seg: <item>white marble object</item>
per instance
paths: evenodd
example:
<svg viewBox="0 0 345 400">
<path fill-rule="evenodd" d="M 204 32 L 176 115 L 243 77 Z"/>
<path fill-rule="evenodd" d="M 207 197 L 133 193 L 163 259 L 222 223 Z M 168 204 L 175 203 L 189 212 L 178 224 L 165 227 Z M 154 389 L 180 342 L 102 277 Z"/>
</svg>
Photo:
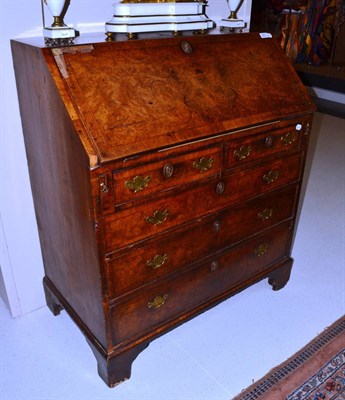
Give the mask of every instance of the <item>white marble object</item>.
<svg viewBox="0 0 345 400">
<path fill-rule="evenodd" d="M 243 0 L 227 0 L 228 8 L 229 6 L 230 13 L 229 17 L 221 20 L 219 23 L 220 29 L 227 27 L 233 30 L 239 29 L 241 32 L 246 26 L 246 25 L 245 21 L 240 19 L 237 17 L 237 13 L 242 4 Z"/>
<path fill-rule="evenodd" d="M 206 2 L 201 1 L 199 2 L 153 2 L 144 3 L 140 2 L 134 3 L 122 3 L 118 1 L 114 5 L 114 14 L 111 20 L 105 24 L 106 31 L 110 34 L 117 33 L 134 34 L 144 32 L 151 32 L 168 31 L 175 32 L 191 30 L 196 31 L 203 31 L 214 27 L 214 22 L 208 18 L 205 12 Z"/>
<path fill-rule="evenodd" d="M 66 3 L 67 0 L 44 0 L 44 3 L 47 7 L 52 15 L 54 19 L 52 26 L 44 26 L 43 33 L 47 43 L 56 40 L 72 39 L 77 36 L 74 28 L 66 26 L 63 20 L 63 16 L 69 6 Z M 43 20 L 44 18 L 44 9 L 43 11 Z"/>
</svg>

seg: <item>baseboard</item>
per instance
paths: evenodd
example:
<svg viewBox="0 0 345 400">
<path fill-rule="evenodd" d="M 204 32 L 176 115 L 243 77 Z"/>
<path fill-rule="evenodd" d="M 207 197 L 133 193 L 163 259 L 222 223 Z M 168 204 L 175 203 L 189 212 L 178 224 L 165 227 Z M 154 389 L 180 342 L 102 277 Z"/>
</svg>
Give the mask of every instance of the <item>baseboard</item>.
<svg viewBox="0 0 345 400">
<path fill-rule="evenodd" d="M 317 111 L 337 117 L 345 119 L 345 105 L 344 103 L 340 103 L 316 97 L 313 97 L 313 100 L 317 107 Z"/>
</svg>

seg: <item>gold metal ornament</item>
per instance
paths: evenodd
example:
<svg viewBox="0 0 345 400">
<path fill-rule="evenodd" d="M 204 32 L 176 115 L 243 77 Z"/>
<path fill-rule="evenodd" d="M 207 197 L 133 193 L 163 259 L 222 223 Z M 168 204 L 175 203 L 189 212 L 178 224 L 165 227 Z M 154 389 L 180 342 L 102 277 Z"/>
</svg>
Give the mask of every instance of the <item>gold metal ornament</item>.
<svg viewBox="0 0 345 400">
<path fill-rule="evenodd" d="M 166 221 L 169 215 L 169 210 L 167 209 L 163 211 L 157 210 L 156 210 L 152 216 L 150 216 L 146 217 L 146 221 L 151 224 L 156 225 L 160 224 Z"/>
<path fill-rule="evenodd" d="M 245 159 L 251 154 L 252 150 L 253 150 L 251 146 L 243 145 L 245 146 L 241 146 L 239 149 L 234 151 L 234 154 L 236 158 L 240 161 Z"/>
<path fill-rule="evenodd" d="M 279 172 L 277 171 L 272 171 L 272 170 L 267 173 L 263 175 L 263 180 L 267 183 L 269 184 L 272 183 L 277 180 L 279 176 Z"/>
<path fill-rule="evenodd" d="M 268 250 L 269 249 L 269 245 L 267 244 L 263 244 L 259 245 L 255 250 L 254 253 L 259 257 L 263 256 Z"/>
<path fill-rule="evenodd" d="M 134 193 L 141 191 L 148 186 L 152 179 L 151 176 L 147 176 L 144 178 L 141 176 L 135 176 L 133 179 L 125 182 L 125 186 Z"/>
<path fill-rule="evenodd" d="M 261 212 L 258 213 L 258 218 L 262 220 L 263 221 L 267 220 L 271 218 L 273 214 L 273 209 L 271 208 L 267 208 L 265 209 Z"/>
<path fill-rule="evenodd" d="M 168 297 L 168 295 L 166 294 L 162 295 L 160 295 L 156 297 L 151 301 L 150 300 L 147 304 L 147 307 L 150 309 L 157 309 L 163 306 L 165 303 Z"/>
<path fill-rule="evenodd" d="M 286 146 L 293 144 L 296 141 L 297 137 L 296 133 L 294 132 L 288 132 L 288 133 L 284 135 L 280 138 L 283 145 Z"/>
<path fill-rule="evenodd" d="M 213 158 L 203 157 L 201 159 L 196 161 L 193 163 L 193 167 L 201 172 L 205 172 L 211 169 L 213 164 L 214 160 Z"/>
<path fill-rule="evenodd" d="M 163 265 L 168 259 L 168 255 L 166 254 L 162 255 L 158 254 L 151 260 L 149 260 L 145 263 L 153 269 L 157 269 L 163 266 Z"/>
</svg>

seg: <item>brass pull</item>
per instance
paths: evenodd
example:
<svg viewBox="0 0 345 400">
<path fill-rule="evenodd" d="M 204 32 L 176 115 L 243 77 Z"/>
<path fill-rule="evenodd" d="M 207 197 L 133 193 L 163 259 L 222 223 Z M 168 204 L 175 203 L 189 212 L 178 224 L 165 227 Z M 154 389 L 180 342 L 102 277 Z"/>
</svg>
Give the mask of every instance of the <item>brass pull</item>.
<svg viewBox="0 0 345 400">
<path fill-rule="evenodd" d="M 234 151 L 234 154 L 236 158 L 240 161 L 245 159 L 250 155 L 252 151 L 252 147 L 244 145 L 245 146 L 242 146 L 237 150 Z"/>
<path fill-rule="evenodd" d="M 255 254 L 259 257 L 263 256 L 268 250 L 269 246 L 268 244 L 262 244 L 258 246 L 254 251 Z"/>
<path fill-rule="evenodd" d="M 292 132 L 288 132 L 288 133 L 284 135 L 280 138 L 283 145 L 286 146 L 293 144 L 296 141 L 297 137 L 296 133 Z"/>
<path fill-rule="evenodd" d="M 277 171 L 272 171 L 272 170 L 267 173 L 263 175 L 263 180 L 267 183 L 269 184 L 272 183 L 277 180 L 279 176 L 279 172 Z"/>
<path fill-rule="evenodd" d="M 174 170 L 174 168 L 173 164 L 169 163 L 167 163 L 163 168 L 163 174 L 165 178 L 171 178 L 173 174 Z"/>
<path fill-rule="evenodd" d="M 263 221 L 267 220 L 272 217 L 273 213 L 273 209 L 271 208 L 267 208 L 265 209 L 261 212 L 258 213 L 257 217 Z"/>
<path fill-rule="evenodd" d="M 125 182 L 125 186 L 129 189 L 133 191 L 133 193 L 136 193 L 142 190 L 147 187 L 151 180 L 152 179 L 151 176 L 147 176 L 144 178 L 140 176 L 137 176 L 132 179 L 133 180 L 127 181 Z"/>
<path fill-rule="evenodd" d="M 149 260 L 145 263 L 149 266 L 154 269 L 158 269 L 159 268 L 167 261 L 168 257 L 168 255 L 167 254 L 161 255 L 157 254 L 152 260 Z"/>
<path fill-rule="evenodd" d="M 157 225 L 162 223 L 165 222 L 168 217 L 169 213 L 169 210 L 167 209 L 163 211 L 156 210 L 152 216 L 150 216 L 146 217 L 146 221 L 154 225 Z"/>
<path fill-rule="evenodd" d="M 193 167 L 201 172 L 205 172 L 212 168 L 212 167 L 214 160 L 213 158 L 203 157 L 201 159 L 196 161 L 193 163 Z"/>
<path fill-rule="evenodd" d="M 152 308 L 157 309 L 164 305 L 168 297 L 168 295 L 166 294 L 162 295 L 160 295 L 156 297 L 151 301 L 150 300 L 147 304 L 147 306 L 150 310 Z"/>
</svg>

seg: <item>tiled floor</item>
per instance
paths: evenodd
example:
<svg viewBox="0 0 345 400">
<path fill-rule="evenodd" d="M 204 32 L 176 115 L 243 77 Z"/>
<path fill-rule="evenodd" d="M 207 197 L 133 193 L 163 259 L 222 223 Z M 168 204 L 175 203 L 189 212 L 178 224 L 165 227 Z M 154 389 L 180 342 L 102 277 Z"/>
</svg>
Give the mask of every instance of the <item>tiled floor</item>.
<svg viewBox="0 0 345 400">
<path fill-rule="evenodd" d="M 149 347 L 139 355 L 133 365 L 132 379 L 111 390 L 98 378 L 95 359 L 82 335 L 63 311 L 59 317 L 53 317 L 46 307 L 13 321 L 5 307 L 1 303 L 1 400 L 97 400 L 101 399 L 126 400 L 228 400 L 291 355 L 343 314 L 345 310 L 345 261 L 344 243 L 345 207 L 345 120 L 322 114 L 316 114 L 308 166 L 311 166 L 293 252 L 295 262 L 292 276 L 288 285 L 280 292 L 273 292 L 266 281 L 262 281 L 218 306 L 151 343 Z"/>
</svg>

